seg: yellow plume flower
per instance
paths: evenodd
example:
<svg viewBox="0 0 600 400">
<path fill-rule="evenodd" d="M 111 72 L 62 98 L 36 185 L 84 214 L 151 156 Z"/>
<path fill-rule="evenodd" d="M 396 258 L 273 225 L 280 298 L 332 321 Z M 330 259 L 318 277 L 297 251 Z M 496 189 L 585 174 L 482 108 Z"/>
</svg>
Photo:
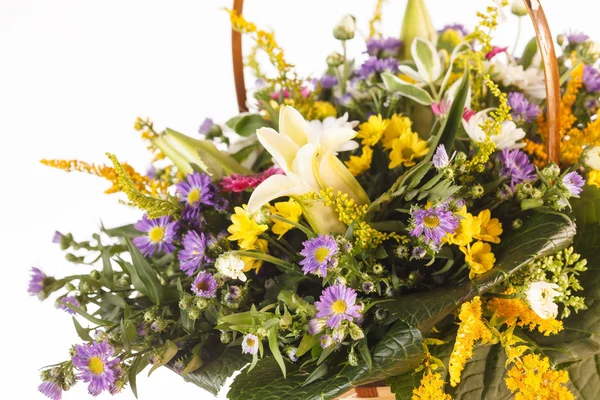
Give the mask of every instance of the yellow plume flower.
<svg viewBox="0 0 600 400">
<path fill-rule="evenodd" d="M 231 216 L 232 225 L 228 226 L 228 231 L 231 235 L 227 238 L 232 241 L 237 240 L 240 248 L 244 250 L 251 250 L 255 248 L 255 243 L 260 235 L 268 229 L 268 225 L 258 224 L 247 210 L 246 205 L 242 207 L 234 207 L 235 214 Z"/>
<path fill-rule="evenodd" d="M 352 155 L 349 160 L 344 163 L 348 168 L 351 173 L 355 176 L 359 175 L 370 168 L 372 162 L 373 150 L 369 146 L 365 146 L 362 148 L 362 152 L 361 156 L 356 156 Z"/>
<path fill-rule="evenodd" d="M 302 209 L 300 205 L 295 200 L 291 199 L 286 202 L 278 202 L 273 205 L 275 206 L 270 206 L 271 214 L 278 215 L 284 218 L 293 222 L 299 222 L 299 219 L 302 214 Z M 294 227 L 291 224 L 272 218 L 273 223 L 274 223 L 271 229 L 273 233 L 279 235 L 279 239 L 280 238 L 291 229 Z"/>
<path fill-rule="evenodd" d="M 441 377 L 440 373 L 434 373 L 428 372 L 424 374 L 424 375 L 418 388 L 413 389 L 412 400 L 452 400 L 451 396 L 444 392 L 444 382 Z"/>
<path fill-rule="evenodd" d="M 574 400 L 574 396 L 565 385 L 569 379 L 568 371 L 557 371 L 551 368 L 550 363 L 548 358 L 533 354 L 527 354 L 520 360 L 516 361 L 514 365 L 507 373 L 505 380 L 507 387 L 515 394 L 515 400 Z"/>
<path fill-rule="evenodd" d="M 482 320 L 482 313 L 480 296 L 476 296 L 469 302 L 463 303 L 460 311 L 459 318 L 461 322 L 458 331 L 454 347 L 450 357 L 448 370 L 450 375 L 450 383 L 454 388 L 460 381 L 461 373 L 466 363 L 473 355 L 473 348 L 476 341 L 480 339 L 484 344 L 492 340 L 492 334 Z"/>
</svg>

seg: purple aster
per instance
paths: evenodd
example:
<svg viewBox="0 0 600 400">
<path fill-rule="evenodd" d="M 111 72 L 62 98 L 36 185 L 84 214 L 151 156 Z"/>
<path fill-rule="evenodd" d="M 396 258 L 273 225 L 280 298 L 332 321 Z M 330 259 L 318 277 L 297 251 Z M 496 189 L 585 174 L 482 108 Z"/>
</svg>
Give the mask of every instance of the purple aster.
<svg viewBox="0 0 600 400">
<path fill-rule="evenodd" d="M 401 41 L 393 37 L 389 37 L 387 38 L 372 38 L 368 39 L 367 44 L 367 53 L 371 56 L 391 57 L 396 56 L 401 45 Z"/>
<path fill-rule="evenodd" d="M 173 244 L 178 226 L 178 221 L 172 221 L 170 216 L 165 216 L 150 220 L 145 214 L 142 220 L 138 221 L 134 226 L 138 231 L 145 232 L 146 235 L 134 238 L 133 242 L 144 256 L 152 256 L 158 252 L 172 253 L 175 249 Z"/>
<path fill-rule="evenodd" d="M 442 239 L 449 233 L 453 233 L 459 225 L 459 219 L 449 209 L 448 204 L 442 204 L 435 207 L 431 207 L 427 209 L 414 208 L 411 212 L 413 229 L 409 232 L 411 236 L 418 237 L 424 235 L 425 244 L 429 244 L 432 240 L 435 244 L 441 244 Z"/>
<path fill-rule="evenodd" d="M 333 344 L 333 340 L 330 334 L 325 334 L 320 337 L 320 344 L 321 348 L 325 349 Z"/>
<path fill-rule="evenodd" d="M 356 72 L 356 74 L 360 79 L 365 80 L 370 78 L 377 73 L 385 72 L 396 73 L 398 70 L 398 60 L 394 58 L 379 59 L 375 57 L 371 57 L 366 60 Z"/>
<path fill-rule="evenodd" d="M 533 181 L 536 179 L 535 170 L 526 153 L 517 149 L 511 150 L 505 147 L 499 157 L 502 166 L 500 170 L 500 176 L 507 178 L 511 180 L 511 189 L 514 190 L 514 185 L 528 181 Z"/>
<path fill-rule="evenodd" d="M 320 79 L 316 80 L 315 85 L 320 83 L 322 89 L 330 89 L 337 85 L 338 84 L 338 80 L 335 76 L 325 74 L 327 75 L 323 75 Z"/>
<path fill-rule="evenodd" d="M 178 258 L 180 262 L 180 269 L 186 273 L 189 276 L 193 275 L 203 264 L 207 260 L 206 255 L 206 236 L 202 233 L 199 234 L 194 231 L 189 231 L 185 236 L 182 242 L 184 249 L 178 253 Z"/>
<path fill-rule="evenodd" d="M 52 239 L 52 243 L 56 243 L 58 244 L 62 243 L 62 242 L 64 235 L 61 233 L 57 231 L 55 231 L 55 232 Z"/>
<path fill-rule="evenodd" d="M 30 271 L 31 275 L 29 282 L 28 291 L 29 295 L 40 295 L 44 288 L 44 281 L 48 278 L 39 268 L 35 267 L 31 267 Z"/>
<path fill-rule="evenodd" d="M 540 107 L 533 103 L 529 102 L 523 94 L 519 92 L 512 92 L 508 94 L 508 104 L 511 108 L 511 115 L 514 121 L 523 121 L 527 123 L 530 123 L 536 120 L 541 111 Z"/>
<path fill-rule="evenodd" d="M 73 296 L 65 296 L 60 300 L 59 307 L 61 309 L 72 315 L 76 315 L 76 312 L 67 306 L 69 304 L 76 307 L 81 307 L 81 305 L 79 301 Z"/>
<path fill-rule="evenodd" d="M 143 322 L 136 327 L 136 331 L 137 335 L 141 337 L 145 337 L 148 333 L 148 327 L 146 323 L 144 322 Z"/>
<path fill-rule="evenodd" d="M 581 32 L 575 31 L 570 31 L 565 34 L 565 35 L 569 43 L 573 45 L 582 43 L 588 40 L 589 36 Z"/>
<path fill-rule="evenodd" d="M 191 289 L 197 296 L 207 298 L 211 298 L 216 296 L 217 283 L 214 277 L 210 273 L 206 272 L 201 272 L 193 281 Z"/>
<path fill-rule="evenodd" d="M 573 171 L 573 172 L 568 173 L 563 177 L 562 182 L 563 186 L 569 191 L 572 196 L 578 196 L 582 192 L 582 188 L 585 184 L 585 180 L 577 172 Z"/>
<path fill-rule="evenodd" d="M 323 277 L 326 277 L 328 268 L 331 267 L 338 252 L 338 248 L 336 240 L 332 236 L 319 234 L 317 237 L 303 242 L 304 249 L 300 253 L 304 258 L 299 264 L 303 266 L 302 269 L 305 275 L 309 273 L 319 274 Z"/>
<path fill-rule="evenodd" d="M 61 400 L 62 396 L 62 389 L 57 383 L 50 381 L 43 381 L 38 387 L 38 391 L 43 394 L 47 397 L 53 400 Z"/>
<path fill-rule="evenodd" d="M 88 389 L 89 393 L 95 396 L 99 394 L 103 391 L 108 391 L 114 383 L 117 377 L 117 374 L 114 369 L 115 365 L 119 362 L 119 358 L 113 358 L 114 348 L 106 341 L 99 343 L 95 342 L 85 345 L 75 345 L 75 353 L 72 358 L 73 365 L 80 371 L 78 378 L 89 384 Z"/>
<path fill-rule="evenodd" d="M 259 347 L 259 340 L 257 336 L 253 334 L 246 334 L 243 339 L 242 344 L 242 352 L 245 354 L 251 354 L 253 355 L 258 353 Z"/>
<path fill-rule="evenodd" d="M 212 198 L 213 198 L 214 187 L 208 174 L 204 173 L 195 172 L 191 174 L 188 174 L 186 179 L 176 185 L 180 200 L 185 202 L 185 208 L 183 213 L 183 217 L 190 220 L 198 217 L 200 209 L 199 207 L 201 204 L 208 205 L 214 205 Z"/>
<path fill-rule="evenodd" d="M 309 321 L 307 330 L 310 335 L 315 335 L 321 332 L 325 328 L 326 324 L 326 320 L 324 319 L 317 318 L 313 318 Z"/>
<path fill-rule="evenodd" d="M 432 160 L 435 168 L 439 169 L 444 168 L 448 166 L 450 161 L 446 150 L 444 144 L 440 144 L 437 148 L 435 152 Z"/>
<path fill-rule="evenodd" d="M 173 371 L 178 374 L 181 375 L 185 367 L 185 364 L 183 359 L 178 359 L 173 365 Z"/>
<path fill-rule="evenodd" d="M 360 318 L 360 314 L 361 306 L 356 305 L 356 291 L 341 284 L 338 284 L 327 288 L 322 293 L 319 300 L 314 303 L 317 309 L 316 318 L 327 318 L 326 325 L 331 328 L 336 329 L 344 319 L 352 322 L 356 318 Z"/>
<path fill-rule="evenodd" d="M 445 25 L 440 31 L 437 32 L 441 33 L 445 32 L 445 31 L 450 29 L 460 32 L 463 37 L 468 35 L 469 33 L 468 31 L 463 24 L 456 23 L 454 24 L 449 24 Z"/>
<path fill-rule="evenodd" d="M 214 125 L 214 123 L 212 119 L 208 118 L 206 118 L 202 123 L 199 128 L 199 133 L 203 135 L 207 135 Z"/>
<path fill-rule="evenodd" d="M 583 78 L 583 82 L 585 86 L 587 91 L 593 93 L 600 92 L 600 71 L 593 67 L 585 64 L 584 69 Z"/>
</svg>

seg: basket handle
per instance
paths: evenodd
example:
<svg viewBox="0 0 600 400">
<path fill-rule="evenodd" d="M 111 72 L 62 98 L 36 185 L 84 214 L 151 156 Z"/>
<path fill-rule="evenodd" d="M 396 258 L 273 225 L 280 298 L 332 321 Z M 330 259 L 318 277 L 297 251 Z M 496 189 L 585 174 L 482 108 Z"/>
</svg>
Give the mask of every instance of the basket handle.
<svg viewBox="0 0 600 400">
<path fill-rule="evenodd" d="M 542 7 L 538 4 L 537 8 L 533 9 L 531 0 L 524 0 L 535 29 L 538 45 L 543 61 L 547 100 L 546 105 L 547 109 L 548 141 L 548 159 L 558 164 L 560 152 L 560 80 L 557 60 L 552 37 L 548 23 Z M 240 112 L 248 111 L 246 104 L 246 90 L 243 69 L 242 34 L 232 29 L 232 47 L 233 69 L 238 108 Z M 242 15 L 244 0 L 234 0 L 233 8 L 238 14 Z"/>
</svg>

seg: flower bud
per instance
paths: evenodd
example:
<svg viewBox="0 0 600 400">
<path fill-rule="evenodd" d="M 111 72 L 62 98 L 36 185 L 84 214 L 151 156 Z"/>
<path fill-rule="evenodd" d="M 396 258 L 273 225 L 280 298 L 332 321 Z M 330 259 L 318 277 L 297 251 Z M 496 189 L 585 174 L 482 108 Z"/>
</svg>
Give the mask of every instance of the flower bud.
<svg viewBox="0 0 600 400">
<path fill-rule="evenodd" d="M 76 290 L 76 287 L 71 283 L 69 282 L 65 284 L 64 287 L 67 291 L 72 291 Z"/>
<path fill-rule="evenodd" d="M 400 39 L 404 44 L 404 59 L 411 59 L 411 47 L 413 40 L 417 37 L 423 38 L 433 42 L 435 42 L 437 38 L 437 31 L 434 29 L 429 12 L 427 8 L 424 0 L 408 0 L 402 24 Z"/>
<path fill-rule="evenodd" d="M 464 164 L 467 159 L 467 155 L 463 152 L 458 152 L 455 157 L 455 163 L 456 165 L 460 165 Z"/>
<path fill-rule="evenodd" d="M 320 345 L 323 349 L 327 348 L 333 344 L 333 340 L 331 336 L 327 334 L 320 336 Z"/>
<path fill-rule="evenodd" d="M 524 3 L 524 0 L 513 0 L 512 4 L 511 5 L 511 12 L 515 15 L 519 17 L 522 17 L 527 15 L 528 13 L 527 9 Z"/>
<path fill-rule="evenodd" d="M 360 327 L 353 323 L 349 323 L 349 331 L 350 335 L 353 340 L 360 340 L 364 338 L 364 333 Z"/>
<path fill-rule="evenodd" d="M 118 281 L 120 285 L 125 286 L 129 286 L 131 285 L 131 281 L 128 275 L 122 274 L 124 275 L 121 275 Z"/>
<path fill-rule="evenodd" d="M 295 362 L 299 359 L 298 358 L 296 354 L 297 350 L 297 348 L 295 347 L 288 347 L 285 351 L 286 354 L 290 360 L 290 361 Z"/>
<path fill-rule="evenodd" d="M 399 245 L 395 250 L 395 253 L 397 257 L 401 259 L 405 259 L 408 258 L 409 252 L 409 250 L 407 246 L 403 245 Z"/>
<path fill-rule="evenodd" d="M 346 335 L 345 329 L 342 327 L 335 329 L 332 333 L 332 340 L 336 343 L 342 343 Z"/>
<path fill-rule="evenodd" d="M 326 325 L 326 319 L 322 318 L 314 318 L 309 321 L 308 326 L 308 333 L 312 335 L 315 335 L 319 333 L 325 329 Z"/>
<path fill-rule="evenodd" d="M 387 310 L 383 309 L 377 309 L 374 315 L 376 320 L 379 321 L 383 321 L 388 315 L 388 314 Z"/>
<path fill-rule="evenodd" d="M 220 341 L 225 344 L 226 344 L 230 343 L 232 339 L 232 335 L 231 332 L 227 331 L 221 331 L 220 336 Z"/>
<path fill-rule="evenodd" d="M 90 276 L 93 280 L 98 281 L 100 281 L 101 277 L 101 275 L 99 271 L 97 270 L 92 270 L 90 274 Z"/>
<path fill-rule="evenodd" d="M 374 283 L 370 281 L 367 281 L 362 284 L 362 288 L 363 292 L 368 293 L 370 293 L 374 291 Z"/>
<path fill-rule="evenodd" d="M 326 61 L 327 65 L 330 67 L 334 68 L 339 66 L 343 64 L 344 60 L 343 56 L 340 54 L 336 52 L 332 52 L 327 56 Z"/>
<path fill-rule="evenodd" d="M 556 178 L 560 173 L 560 168 L 558 165 L 554 164 L 550 164 L 541 171 L 541 175 L 545 178 L 549 180 Z"/>
<path fill-rule="evenodd" d="M 356 366 L 359 364 L 358 359 L 358 357 L 354 351 L 354 348 L 352 348 L 348 356 L 348 364 L 352 366 Z"/>
<path fill-rule="evenodd" d="M 356 23 L 354 17 L 350 15 L 345 15 L 338 24 L 334 27 L 333 32 L 334 37 L 339 40 L 344 41 L 354 38 L 356 27 Z"/>
<path fill-rule="evenodd" d="M 200 316 L 201 310 L 196 307 L 191 307 L 188 311 L 188 316 L 190 319 L 191 320 L 195 320 L 199 318 Z"/>
<path fill-rule="evenodd" d="M 563 46 L 566 40 L 566 39 L 565 35 L 561 34 L 559 34 L 556 39 L 559 46 Z"/>
<path fill-rule="evenodd" d="M 517 218 L 518 219 L 513 220 L 512 224 L 512 228 L 516 230 L 520 229 L 522 226 L 523 225 L 523 221 L 521 219 Z"/>
<path fill-rule="evenodd" d="M 376 264 L 374 264 L 372 268 L 374 274 L 379 275 L 380 275 L 383 273 L 384 269 L 383 265 L 378 263 Z"/>
<path fill-rule="evenodd" d="M 156 317 L 156 313 L 155 309 L 149 309 L 151 310 L 147 310 L 144 314 L 144 318 L 145 322 L 151 323 L 155 318 Z"/>
</svg>

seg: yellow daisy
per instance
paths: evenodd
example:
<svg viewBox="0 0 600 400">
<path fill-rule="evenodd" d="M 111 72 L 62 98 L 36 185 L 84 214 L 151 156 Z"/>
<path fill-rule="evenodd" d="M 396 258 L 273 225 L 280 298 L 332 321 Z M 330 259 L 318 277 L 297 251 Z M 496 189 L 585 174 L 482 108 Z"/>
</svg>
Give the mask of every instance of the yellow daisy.
<svg viewBox="0 0 600 400">
<path fill-rule="evenodd" d="M 274 206 L 270 206 L 271 214 L 280 216 L 284 218 L 293 222 L 299 222 L 299 219 L 302 214 L 302 208 L 295 200 L 291 199 L 286 202 L 279 202 L 274 204 Z M 272 218 L 273 223 L 274 223 L 271 229 L 273 233 L 279 235 L 279 239 L 288 231 L 294 227 L 291 224 Z"/>
<path fill-rule="evenodd" d="M 373 151 L 369 146 L 364 146 L 362 149 L 362 156 L 350 156 L 349 160 L 345 162 L 345 164 L 353 175 L 356 176 L 369 169 L 372 161 Z"/>
<path fill-rule="evenodd" d="M 390 121 L 383 133 L 383 138 L 381 139 L 384 149 L 391 150 L 393 141 L 398 138 L 404 133 L 412 133 L 412 121 L 407 117 L 403 116 L 400 114 L 394 114 L 390 120 Z"/>
<path fill-rule="evenodd" d="M 502 240 L 498 237 L 503 233 L 502 225 L 497 218 L 491 218 L 491 213 L 489 209 L 485 209 L 479 213 L 477 217 L 480 222 L 480 232 L 473 237 L 476 239 L 493 243 L 500 243 Z"/>
<path fill-rule="evenodd" d="M 258 273 L 263 264 L 263 260 L 257 259 L 250 257 L 240 257 L 244 263 L 244 267 L 243 272 L 247 272 L 253 269 Z M 247 250 L 257 250 L 262 253 L 268 254 L 268 241 L 264 239 L 257 239 L 253 246 Z"/>
<path fill-rule="evenodd" d="M 596 171 L 594 170 L 589 172 L 588 177 L 587 184 L 589 185 L 593 185 L 600 188 L 600 171 Z"/>
<path fill-rule="evenodd" d="M 491 245 L 477 240 L 473 245 L 468 245 L 467 247 L 461 246 L 460 249 L 465 255 L 465 260 L 470 268 L 469 278 L 472 279 L 477 275 L 482 274 L 490 270 L 494 265 L 496 260 L 494 255 L 491 251 Z"/>
<path fill-rule="evenodd" d="M 481 230 L 481 222 L 479 218 L 474 216 L 466 211 L 466 206 L 463 206 L 456 214 L 460 219 L 460 224 L 454 233 L 447 236 L 445 240 L 450 244 L 454 244 L 460 246 L 465 246 L 472 242 L 475 235 L 480 234 Z"/>
<path fill-rule="evenodd" d="M 392 145 L 392 150 L 390 154 L 390 161 L 389 168 L 392 169 L 402 164 L 407 167 L 412 166 L 416 164 L 416 159 L 423 157 L 428 153 L 429 149 L 426 141 L 420 139 L 417 133 L 411 132 L 403 132 L 399 138 L 393 140 Z"/>
<path fill-rule="evenodd" d="M 232 225 L 228 226 L 228 231 L 231 235 L 227 238 L 232 241 L 237 240 L 240 248 L 244 250 L 252 249 L 258 237 L 259 236 L 268 229 L 268 225 L 262 224 L 258 224 L 247 210 L 246 205 L 242 207 L 235 207 L 235 214 L 231 216 Z"/>
<path fill-rule="evenodd" d="M 388 125 L 389 120 L 382 118 L 381 114 L 377 115 L 378 116 L 373 115 L 369 118 L 367 122 L 360 124 L 358 133 L 356 137 L 362 139 L 362 144 L 368 146 L 373 146 L 378 143 Z"/>
</svg>

